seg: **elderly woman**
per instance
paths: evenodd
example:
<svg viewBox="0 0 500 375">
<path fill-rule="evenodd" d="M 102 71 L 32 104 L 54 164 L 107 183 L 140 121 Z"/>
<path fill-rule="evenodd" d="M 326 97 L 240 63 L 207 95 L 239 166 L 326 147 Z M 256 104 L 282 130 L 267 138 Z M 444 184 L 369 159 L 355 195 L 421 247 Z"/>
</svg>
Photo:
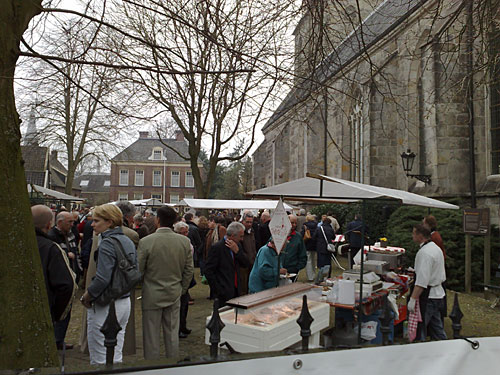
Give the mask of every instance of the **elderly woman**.
<svg viewBox="0 0 500 375">
<path fill-rule="evenodd" d="M 257 254 L 249 279 L 249 293 L 255 293 L 278 286 L 279 282 L 279 275 L 288 273 L 286 269 L 281 267 L 279 263 L 279 259 L 273 239 L 271 239 L 268 244 L 261 247 Z"/>
<path fill-rule="evenodd" d="M 98 254 L 96 261 L 97 265 L 96 275 L 81 298 L 81 302 L 87 309 L 87 323 L 88 345 L 91 365 L 106 364 L 106 349 L 104 345 L 104 335 L 100 330 L 108 314 L 109 305 L 100 305 L 96 300 L 110 285 L 112 277 L 117 262 L 118 240 L 130 261 L 137 266 L 137 259 L 135 247 L 132 241 L 124 235 L 122 229 L 123 219 L 121 210 L 112 204 L 105 204 L 94 208 L 92 226 L 96 234 L 100 235 L 100 243 L 97 250 Z M 116 316 L 119 324 L 122 328 L 117 335 L 117 346 L 115 347 L 114 358 L 115 363 L 122 362 L 122 351 L 126 327 L 130 313 L 130 294 L 126 293 L 115 300 Z"/>
<path fill-rule="evenodd" d="M 180 302 L 180 308 L 179 331 L 179 338 L 185 338 L 191 333 L 191 329 L 187 328 L 187 314 L 188 314 L 190 295 L 188 290 L 185 294 L 181 295 Z M 182 221 L 176 222 L 173 227 L 174 231 L 175 232 L 182 235 L 187 237 L 189 232 L 189 225 Z M 190 288 L 196 284 L 193 278 L 189 287 Z M 189 244 L 191 245 L 191 251 L 194 252 L 193 244 Z"/>
</svg>

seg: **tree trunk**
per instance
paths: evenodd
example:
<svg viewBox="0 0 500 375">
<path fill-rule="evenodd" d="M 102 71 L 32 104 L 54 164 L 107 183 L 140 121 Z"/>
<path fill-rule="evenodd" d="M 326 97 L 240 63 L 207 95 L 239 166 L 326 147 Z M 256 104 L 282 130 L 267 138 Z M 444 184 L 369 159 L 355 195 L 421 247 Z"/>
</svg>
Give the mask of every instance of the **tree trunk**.
<svg viewBox="0 0 500 375">
<path fill-rule="evenodd" d="M 2 259 L 0 263 L 0 345 L 0 369 L 21 369 L 30 367 L 57 366 L 58 361 L 52 325 L 39 254 L 34 233 L 20 147 L 20 121 L 15 106 L 13 80 L 18 54 L 20 39 L 29 22 L 39 11 L 41 1 L 25 1 L 11 0 L 0 2 L 0 157 L 2 161 L 0 165 L 0 205 L 2 213 L 0 220 L 0 246 Z"/>
</svg>

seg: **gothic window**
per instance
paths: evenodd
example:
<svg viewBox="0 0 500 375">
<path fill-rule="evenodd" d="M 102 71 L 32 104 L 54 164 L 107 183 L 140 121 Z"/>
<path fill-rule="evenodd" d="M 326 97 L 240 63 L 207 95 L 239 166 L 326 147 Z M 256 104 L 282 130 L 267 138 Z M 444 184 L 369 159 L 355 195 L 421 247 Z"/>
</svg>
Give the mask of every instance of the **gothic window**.
<svg viewBox="0 0 500 375">
<path fill-rule="evenodd" d="M 500 77 L 500 62 L 498 58 L 500 50 L 500 30 L 496 29 L 491 35 L 490 44 L 490 54 L 492 62 L 491 61 L 490 84 L 490 110 L 491 124 L 490 128 L 491 144 L 491 174 L 500 174 Z"/>
<path fill-rule="evenodd" d="M 350 140 L 351 152 L 350 157 L 351 161 L 350 176 L 351 181 L 363 182 L 364 176 L 364 161 L 363 148 L 364 144 L 363 127 L 362 104 L 360 97 L 356 102 L 349 117 Z"/>
</svg>

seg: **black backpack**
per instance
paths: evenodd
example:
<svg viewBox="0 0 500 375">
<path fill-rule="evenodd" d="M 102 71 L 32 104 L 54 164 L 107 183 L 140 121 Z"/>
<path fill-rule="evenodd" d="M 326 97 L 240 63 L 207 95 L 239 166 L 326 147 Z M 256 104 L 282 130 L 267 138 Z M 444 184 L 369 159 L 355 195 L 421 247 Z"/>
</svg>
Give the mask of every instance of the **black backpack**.
<svg viewBox="0 0 500 375">
<path fill-rule="evenodd" d="M 111 301 L 119 298 L 125 294 L 130 292 L 141 280 L 142 276 L 136 264 L 134 264 L 125 252 L 120 241 L 112 237 L 111 238 L 115 243 L 115 248 L 117 260 L 110 283 L 106 289 L 102 292 L 100 296 L 96 298 L 94 302 L 102 306 L 108 305 Z"/>
</svg>

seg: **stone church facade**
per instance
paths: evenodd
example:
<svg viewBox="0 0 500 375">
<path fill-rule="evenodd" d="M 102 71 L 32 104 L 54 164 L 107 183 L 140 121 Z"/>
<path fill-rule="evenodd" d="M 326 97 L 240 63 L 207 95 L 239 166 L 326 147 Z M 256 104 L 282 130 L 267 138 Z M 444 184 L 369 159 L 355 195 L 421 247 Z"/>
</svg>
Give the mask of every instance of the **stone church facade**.
<svg viewBox="0 0 500 375">
<path fill-rule="evenodd" d="M 470 10 L 465 3 L 448 0 L 435 1 L 385 0 L 387 1 L 359 1 L 363 21 L 360 25 L 353 22 L 342 30 L 333 28 L 324 33 L 323 39 L 334 40 L 327 33 L 336 33 L 338 41 L 318 64 L 307 64 L 312 50 L 309 44 L 318 36 L 311 7 L 304 6 L 304 14 L 294 33 L 296 53 L 295 70 L 298 76 L 292 89 L 263 128 L 265 139 L 254 154 L 254 182 L 256 189 L 304 177 L 307 172 L 325 174 L 359 182 L 415 192 L 433 197 L 470 197 L 472 169 L 474 173 L 478 207 L 491 207 L 492 221 L 497 223 L 500 185 L 500 95 L 498 55 L 500 34 L 492 25 L 498 25 L 498 1 L 490 1 L 494 23 L 479 18 L 479 8 Z M 401 153 L 410 148 L 417 156 L 411 174 L 431 175 L 431 185 L 406 176 L 402 168 Z M 325 10 L 325 22 L 332 21 L 336 9 Z M 344 1 L 346 13 L 357 1 Z M 474 140 L 472 157 L 470 139 Z M 473 29 L 467 22 L 473 18 Z M 474 39 L 468 37 L 471 30 Z M 467 91 L 470 83 L 473 91 Z"/>
</svg>

